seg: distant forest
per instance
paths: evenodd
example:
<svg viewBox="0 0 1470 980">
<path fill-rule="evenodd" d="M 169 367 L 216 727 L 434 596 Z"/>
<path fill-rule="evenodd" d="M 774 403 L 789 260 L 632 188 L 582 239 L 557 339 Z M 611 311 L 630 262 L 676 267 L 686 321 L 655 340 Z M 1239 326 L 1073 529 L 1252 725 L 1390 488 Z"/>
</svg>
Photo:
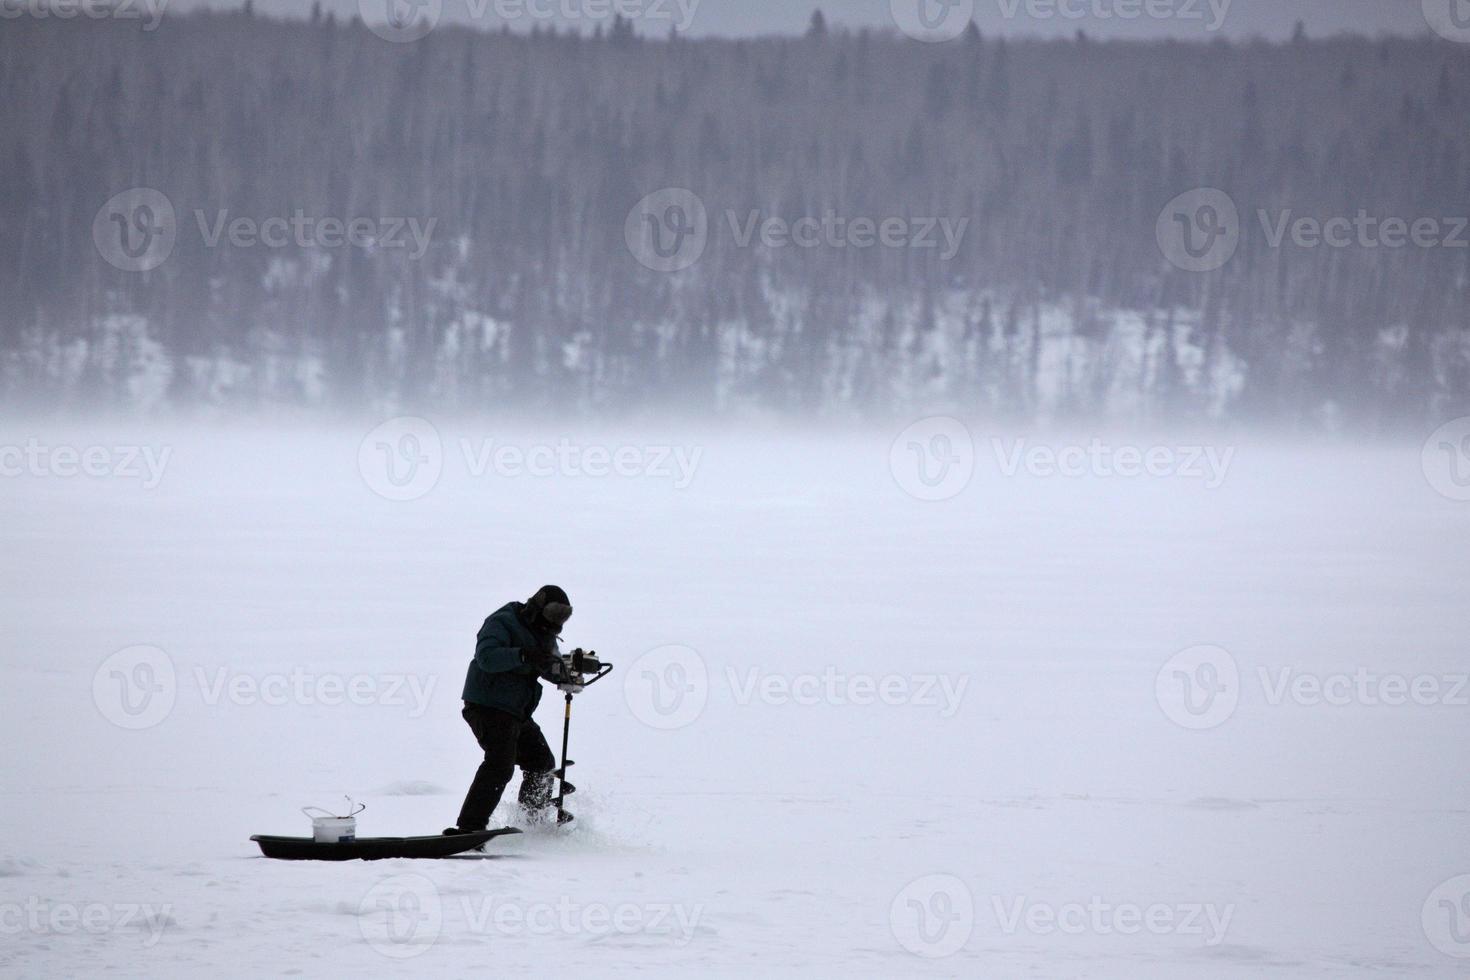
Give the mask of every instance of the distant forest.
<svg viewBox="0 0 1470 980">
<path fill-rule="evenodd" d="M 606 31 L 511 33 L 443 26 L 414 43 L 388 43 L 354 20 L 271 20 L 244 11 L 166 17 L 151 33 L 132 21 L 18 17 L 0 23 L 0 406 L 226 415 L 307 406 L 331 410 L 626 415 L 665 413 L 841 418 L 949 410 L 977 420 L 1221 423 L 1369 432 L 1470 414 L 1470 247 L 1273 247 L 1256 213 L 1444 220 L 1470 215 L 1470 47 L 1435 39 L 1302 38 L 1290 43 L 1006 41 L 976 32 L 942 45 L 815 24 L 807 37 L 731 40 L 640 37 L 623 21 Z M 768 248 L 741 242 L 726 215 L 751 216 L 968 220 L 956 254 L 937 248 Z M 209 243 L 221 212 L 233 217 L 400 218 L 434 222 L 426 248 Z M 1165 260 L 1155 229 L 1167 201 L 1198 187 L 1222 188 L 1238 204 L 1244 235 L 1236 256 L 1216 271 L 1186 272 Z M 709 210 L 709 245 L 690 268 L 664 273 L 637 261 L 624 232 L 644 195 L 670 187 L 692 190 Z M 93 231 L 105 201 L 134 186 L 159 190 L 175 208 L 176 244 L 158 268 L 132 272 L 105 261 Z"/>
</svg>

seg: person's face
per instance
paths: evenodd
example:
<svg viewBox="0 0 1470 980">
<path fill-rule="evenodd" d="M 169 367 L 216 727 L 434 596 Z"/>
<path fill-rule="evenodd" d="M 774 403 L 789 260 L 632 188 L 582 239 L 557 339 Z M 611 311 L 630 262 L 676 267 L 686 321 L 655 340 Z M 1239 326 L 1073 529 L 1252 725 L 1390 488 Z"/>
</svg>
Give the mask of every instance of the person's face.
<svg viewBox="0 0 1470 980">
<path fill-rule="evenodd" d="M 554 635 L 559 635 L 572 614 L 572 608 L 569 604 L 553 602 L 546 604 L 542 611 L 542 620 Z"/>
</svg>

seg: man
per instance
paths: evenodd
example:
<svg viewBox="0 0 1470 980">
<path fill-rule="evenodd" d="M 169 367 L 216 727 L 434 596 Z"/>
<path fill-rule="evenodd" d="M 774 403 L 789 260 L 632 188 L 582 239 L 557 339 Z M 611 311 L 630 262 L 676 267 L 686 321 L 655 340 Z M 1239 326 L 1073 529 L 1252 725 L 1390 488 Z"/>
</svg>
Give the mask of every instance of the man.
<svg viewBox="0 0 1470 980">
<path fill-rule="evenodd" d="M 460 812 L 456 827 L 446 829 L 445 834 L 484 831 L 517 765 L 524 773 L 518 801 L 532 822 L 543 818 L 552 801 L 555 759 L 540 728 L 531 717 L 542 695 L 539 679 L 558 662 L 558 637 L 572 613 L 571 602 L 563 589 L 551 584 L 540 589 L 525 603 L 511 602 L 493 613 L 481 627 L 463 693 L 463 715 L 484 754 Z"/>
</svg>

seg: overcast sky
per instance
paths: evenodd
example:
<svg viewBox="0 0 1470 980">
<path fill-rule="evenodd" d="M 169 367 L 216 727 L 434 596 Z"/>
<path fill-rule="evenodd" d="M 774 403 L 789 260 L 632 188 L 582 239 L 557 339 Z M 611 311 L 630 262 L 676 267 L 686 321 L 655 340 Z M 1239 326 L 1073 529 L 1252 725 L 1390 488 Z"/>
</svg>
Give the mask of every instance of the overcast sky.
<svg viewBox="0 0 1470 980">
<path fill-rule="evenodd" d="M 661 35 L 675 22 L 690 33 L 734 36 L 801 33 L 818 5 L 833 25 L 893 28 L 921 4 L 928 4 L 932 18 L 943 17 L 946 3 L 959 11 L 973 10 L 973 18 L 987 33 L 1072 35 L 1080 28 L 1097 37 L 1208 37 L 1214 30 L 1235 38 L 1257 34 L 1273 38 L 1288 37 L 1296 20 L 1304 20 L 1310 33 L 1317 36 L 1342 32 L 1420 34 L 1426 30 L 1424 2 L 1452 4 L 1463 0 L 821 0 L 484 0 L 322 0 L 323 7 L 346 17 L 365 10 L 369 20 L 381 20 L 388 3 L 439 3 L 443 22 L 466 21 L 496 28 L 509 13 L 513 29 L 554 21 L 591 25 L 611 9 L 636 10 L 641 28 Z M 310 7 L 310 0 L 256 0 L 257 11 L 301 17 Z M 242 0 L 167 0 L 167 10 L 238 7 Z M 1157 15 L 1128 16 L 1141 8 Z"/>
</svg>

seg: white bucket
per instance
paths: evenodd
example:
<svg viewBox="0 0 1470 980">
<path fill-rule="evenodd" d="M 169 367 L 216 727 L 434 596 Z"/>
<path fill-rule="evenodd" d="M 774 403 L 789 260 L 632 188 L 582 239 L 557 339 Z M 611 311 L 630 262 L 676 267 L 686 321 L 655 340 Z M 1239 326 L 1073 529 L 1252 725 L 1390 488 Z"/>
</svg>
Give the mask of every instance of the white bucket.
<svg viewBox="0 0 1470 980">
<path fill-rule="evenodd" d="M 316 843 L 343 843 L 355 840 L 356 830 L 356 814 L 365 809 L 365 805 L 359 804 L 356 810 L 352 809 L 352 802 L 349 798 L 349 815 L 339 816 L 317 807 L 303 807 L 302 812 L 312 820 L 313 830 L 313 838 Z"/>
</svg>

